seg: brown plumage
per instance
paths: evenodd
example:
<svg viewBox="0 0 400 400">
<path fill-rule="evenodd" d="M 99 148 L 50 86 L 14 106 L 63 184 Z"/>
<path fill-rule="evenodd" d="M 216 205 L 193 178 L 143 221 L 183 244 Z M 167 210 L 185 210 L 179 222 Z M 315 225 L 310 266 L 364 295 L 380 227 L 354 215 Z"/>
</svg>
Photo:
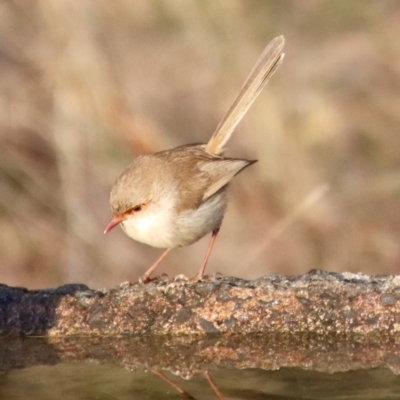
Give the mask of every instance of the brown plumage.
<svg viewBox="0 0 400 400">
<path fill-rule="evenodd" d="M 110 196 L 112 219 L 106 228 L 105 234 L 119 223 L 129 237 L 152 246 L 167 249 L 152 267 L 143 275 L 142 280 L 147 281 L 158 264 L 172 248 L 190 245 L 212 231 L 212 238 L 204 262 L 196 278 L 201 278 L 225 212 L 227 203 L 226 189 L 233 177 L 255 161 L 222 157 L 224 148 L 232 133 L 271 76 L 282 62 L 284 38 L 280 36 L 272 40 L 261 55 L 232 105 L 207 144 L 197 144 L 185 145 L 169 150 L 137 157 L 120 176 L 115 183 Z"/>
</svg>

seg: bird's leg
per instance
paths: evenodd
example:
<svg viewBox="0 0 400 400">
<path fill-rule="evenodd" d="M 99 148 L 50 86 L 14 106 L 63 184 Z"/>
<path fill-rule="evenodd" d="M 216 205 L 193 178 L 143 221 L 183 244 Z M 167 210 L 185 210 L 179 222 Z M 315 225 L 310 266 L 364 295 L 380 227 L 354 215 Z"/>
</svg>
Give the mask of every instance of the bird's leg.
<svg viewBox="0 0 400 400">
<path fill-rule="evenodd" d="M 185 396 L 186 398 L 190 399 L 195 400 L 195 398 L 185 391 L 172 381 L 164 374 L 160 371 L 154 370 L 152 372 L 170 385 L 175 389 L 181 394 Z"/>
<path fill-rule="evenodd" d="M 141 278 L 140 277 L 141 282 L 145 283 L 149 281 L 150 280 L 150 276 L 157 267 L 161 262 L 167 255 L 171 250 L 171 248 L 167 249 L 166 249 L 155 263 L 143 274 Z"/>
<path fill-rule="evenodd" d="M 225 400 L 225 398 L 219 390 L 215 383 L 211 377 L 208 371 L 203 372 L 204 377 L 205 376 L 209 383 L 212 388 L 216 394 L 219 400 Z"/>
<path fill-rule="evenodd" d="M 211 239 L 207 250 L 205 258 L 201 267 L 198 273 L 193 279 L 195 280 L 199 280 L 203 277 L 207 263 L 211 253 L 215 240 L 219 231 L 219 229 L 217 229 L 212 232 L 212 234 Z"/>
</svg>

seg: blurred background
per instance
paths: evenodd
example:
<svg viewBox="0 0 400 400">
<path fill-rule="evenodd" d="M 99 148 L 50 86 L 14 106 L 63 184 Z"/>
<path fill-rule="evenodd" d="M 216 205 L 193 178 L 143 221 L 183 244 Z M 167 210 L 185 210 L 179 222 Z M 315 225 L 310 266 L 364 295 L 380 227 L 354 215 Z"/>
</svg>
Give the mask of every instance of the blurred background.
<svg viewBox="0 0 400 400">
<path fill-rule="evenodd" d="M 279 0 L 134 0 L 65 0 L 43 1 L 8 0 L 0 2 L 0 282 L 32 288 L 52 287 L 76 281 L 94 287 L 115 286 L 125 280 L 135 281 L 163 251 L 132 241 L 118 228 L 103 236 L 103 231 L 110 218 L 108 195 L 116 178 L 135 156 L 187 143 L 206 142 L 234 98 L 263 48 L 274 37 L 284 33 L 286 40 L 284 63 L 268 84 L 231 139 L 226 155 L 260 160 L 233 180 L 230 205 L 208 266 L 208 271 L 252 279 L 270 273 L 299 274 L 314 268 L 375 274 L 400 273 L 400 2 L 395 0 Z M 208 236 L 192 246 L 172 251 L 157 273 L 196 275 L 209 242 Z"/>
</svg>

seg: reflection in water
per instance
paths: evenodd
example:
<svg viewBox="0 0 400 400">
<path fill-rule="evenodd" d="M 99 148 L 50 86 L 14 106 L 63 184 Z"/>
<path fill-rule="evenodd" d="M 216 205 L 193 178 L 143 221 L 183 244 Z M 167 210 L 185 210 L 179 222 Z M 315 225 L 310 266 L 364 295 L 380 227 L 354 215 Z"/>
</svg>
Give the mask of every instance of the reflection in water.
<svg viewBox="0 0 400 400">
<path fill-rule="evenodd" d="M 105 400 L 126 400 L 139 399 L 176 400 L 185 398 L 184 393 L 190 393 L 189 397 L 197 400 L 216 399 L 216 394 L 200 374 L 195 374 L 189 381 L 172 376 L 171 372 L 162 372 L 168 380 L 177 382 L 183 392 L 178 392 L 154 374 L 141 371 L 130 372 L 123 368 L 107 364 L 89 363 L 71 363 L 52 366 L 40 366 L 5 372 L 0 377 L 0 399 L 23 400 L 27 399 L 34 400 L 98 399 Z M 226 399 L 312 399 L 325 400 L 332 399 L 370 400 L 387 399 L 400 399 L 400 378 L 387 369 L 378 369 L 351 371 L 332 374 L 323 372 L 302 370 L 298 368 L 283 368 L 277 371 L 268 371 L 257 369 L 238 370 L 225 368 L 211 371 L 213 378 Z"/>
<path fill-rule="evenodd" d="M 181 394 L 186 397 L 186 398 L 195 400 L 195 398 L 185 391 L 179 386 L 171 380 L 163 373 L 160 371 L 152 371 L 152 372 L 166 382 L 172 387 L 178 391 Z"/>
<path fill-rule="evenodd" d="M 296 399 L 361 399 L 400 399 L 400 342 L 397 336 L 319 336 L 307 334 L 282 335 L 271 334 L 267 335 L 188 337 L 145 336 L 116 338 L 110 337 L 26 338 L 0 338 L 0 377 L 0 399 L 22 400 L 109 399 L 196 399 Z"/>
<path fill-rule="evenodd" d="M 158 376 L 170 385 L 175 389 L 181 394 L 190 399 L 196 400 L 195 398 L 185 391 L 175 383 L 171 380 L 163 373 L 160 371 L 152 371 L 154 374 Z M 225 399 L 222 395 L 217 386 L 211 377 L 211 376 L 208 371 L 206 371 L 202 373 L 206 378 L 217 396 L 219 400 L 225 400 Z"/>
<path fill-rule="evenodd" d="M 224 398 L 216 385 L 211 377 L 211 376 L 208 371 L 207 371 L 203 373 L 207 379 L 217 396 L 218 396 L 219 400 L 224 400 Z"/>
</svg>

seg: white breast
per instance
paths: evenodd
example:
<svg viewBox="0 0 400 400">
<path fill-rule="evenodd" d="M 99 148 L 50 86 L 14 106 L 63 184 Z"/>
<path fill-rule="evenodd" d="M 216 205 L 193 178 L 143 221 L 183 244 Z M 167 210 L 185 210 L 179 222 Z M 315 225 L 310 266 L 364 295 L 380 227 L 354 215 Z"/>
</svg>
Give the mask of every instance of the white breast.
<svg viewBox="0 0 400 400">
<path fill-rule="evenodd" d="M 162 203 L 154 204 L 150 204 L 143 210 L 134 214 L 121 223 L 121 227 L 128 236 L 137 241 L 159 248 L 172 248 L 177 247 L 174 240 L 175 231 L 174 222 L 173 205 L 170 198 L 165 198 Z"/>
<path fill-rule="evenodd" d="M 176 215 L 175 208 L 171 198 L 166 197 L 160 202 L 156 204 L 149 204 L 147 208 L 135 214 L 121 223 L 121 227 L 127 235 L 133 239 L 151 246 L 161 248 L 172 248 L 190 245 L 200 239 L 207 234 L 220 227 L 226 209 L 227 201 L 225 190 L 210 198 L 199 207 L 191 210 L 187 210 Z"/>
</svg>

